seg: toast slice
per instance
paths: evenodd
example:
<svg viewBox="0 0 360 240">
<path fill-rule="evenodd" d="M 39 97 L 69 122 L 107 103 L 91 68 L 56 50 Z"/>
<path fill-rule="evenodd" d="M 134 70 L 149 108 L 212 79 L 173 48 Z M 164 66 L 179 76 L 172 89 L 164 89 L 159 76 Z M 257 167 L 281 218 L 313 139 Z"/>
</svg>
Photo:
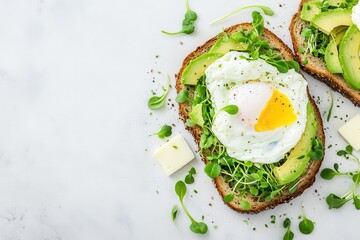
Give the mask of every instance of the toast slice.
<svg viewBox="0 0 360 240">
<path fill-rule="evenodd" d="M 311 0 L 302 0 L 299 6 L 298 12 L 293 16 L 291 21 L 290 28 L 290 32 L 291 36 L 296 59 L 304 70 L 326 84 L 334 90 L 340 93 L 345 97 L 351 100 L 355 106 L 360 106 L 360 90 L 355 90 L 350 87 L 342 76 L 341 74 L 334 74 L 330 73 L 325 64 L 324 60 L 320 58 L 313 56 L 309 54 L 300 53 L 299 49 L 304 46 L 305 42 L 305 38 L 301 34 L 303 29 L 308 26 L 308 23 L 304 21 L 300 18 L 301 11 L 303 4 Z M 306 58 L 308 64 L 304 64 Z"/>
<path fill-rule="evenodd" d="M 289 201 L 299 195 L 303 193 L 305 189 L 312 185 L 322 162 L 322 160 L 310 161 L 305 172 L 301 176 L 296 190 L 291 193 L 286 191 L 269 201 L 260 200 L 256 199 L 250 194 L 243 196 L 250 203 L 251 207 L 249 210 L 244 210 L 241 205 L 241 200 L 239 197 L 235 196 L 233 200 L 226 205 L 239 212 L 248 213 L 257 213 L 264 210 L 272 208 L 278 205 Z M 188 55 L 183 61 L 182 65 L 177 75 L 176 82 L 176 89 L 178 93 L 185 87 L 181 82 L 183 71 L 192 59 L 194 59 L 202 54 L 207 52 L 212 47 L 219 37 L 213 37 Z M 265 28 L 261 38 L 270 42 L 270 46 L 275 48 L 277 52 L 281 55 L 284 60 L 293 60 L 294 58 L 292 53 L 288 46 L 284 43 L 274 34 Z M 314 110 L 316 120 L 318 125 L 317 134 L 317 139 L 318 139 L 325 143 L 325 139 L 321 117 L 318 109 L 315 103 L 311 97 L 308 90 L 308 98 Z M 227 194 L 231 193 L 231 189 L 229 185 L 221 175 L 214 179 L 213 182 L 223 200 Z M 189 102 L 179 103 L 179 111 L 180 117 L 185 123 L 189 118 L 192 106 Z M 188 127 L 187 128 L 192 134 L 200 150 L 200 138 L 202 134 L 202 128 L 198 126 Z M 251 23 L 244 23 L 242 24 L 235 25 L 224 30 L 225 33 L 230 34 L 238 31 L 241 29 L 245 29 L 249 30 L 251 27 Z M 205 164 L 210 161 L 202 154 L 202 159 Z M 190 87 L 189 94 L 195 89 Z"/>
</svg>

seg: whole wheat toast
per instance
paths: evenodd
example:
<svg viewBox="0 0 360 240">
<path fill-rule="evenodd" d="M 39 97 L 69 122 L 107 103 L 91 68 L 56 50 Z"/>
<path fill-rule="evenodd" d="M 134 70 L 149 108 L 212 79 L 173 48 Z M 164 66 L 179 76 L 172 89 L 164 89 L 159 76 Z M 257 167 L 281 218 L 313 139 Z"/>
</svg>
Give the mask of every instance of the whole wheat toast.
<svg viewBox="0 0 360 240">
<path fill-rule="evenodd" d="M 278 205 L 289 201 L 299 195 L 303 193 L 305 189 L 312 185 L 315 180 L 315 177 L 321 165 L 323 159 L 315 161 L 310 161 L 305 172 L 304 172 L 300 178 L 297 189 L 292 193 L 285 191 L 280 195 L 277 196 L 270 201 L 260 201 L 249 194 L 243 197 L 250 203 L 251 207 L 249 210 L 244 210 L 240 205 L 241 200 L 239 197 L 235 196 L 234 200 L 226 204 L 233 209 L 240 212 L 249 213 L 257 213 L 264 210 L 272 208 Z M 185 87 L 181 82 L 183 72 L 191 60 L 208 51 L 220 37 L 213 37 L 188 55 L 183 61 L 182 65 L 177 75 L 176 82 L 176 89 L 178 93 Z M 278 53 L 282 56 L 284 60 L 293 60 L 294 58 L 292 53 L 288 46 L 281 41 L 278 37 L 265 28 L 262 38 L 268 41 L 271 47 L 274 47 Z M 315 113 L 315 117 L 318 125 L 317 134 L 318 139 L 325 143 L 325 139 L 321 117 L 318 108 L 308 92 L 309 102 L 311 103 Z M 231 189 L 228 183 L 225 182 L 224 178 L 221 175 L 212 181 L 223 199 L 227 194 L 231 193 Z M 190 103 L 179 103 L 179 110 L 180 118 L 185 122 L 189 119 L 189 115 L 192 107 Z M 225 33 L 230 34 L 244 28 L 248 30 L 252 27 L 250 23 L 244 23 L 242 24 L 235 25 L 224 30 Z M 198 125 L 193 127 L 186 127 L 192 134 L 199 147 L 202 130 Z M 208 159 L 203 155 L 201 157 L 205 164 L 208 163 Z M 189 94 L 193 94 L 194 88 L 189 87 Z"/>
<path fill-rule="evenodd" d="M 350 87 L 342 76 L 341 74 L 334 74 L 330 73 L 325 64 L 324 60 L 320 58 L 312 56 L 311 54 L 306 54 L 299 51 L 300 47 L 305 47 L 305 38 L 301 34 L 302 30 L 310 24 L 300 19 L 301 10 L 304 3 L 311 1 L 309 0 L 302 0 L 299 6 L 298 12 L 293 16 L 291 21 L 290 28 L 290 32 L 291 36 L 296 59 L 304 70 L 326 84 L 334 90 L 340 93 L 349 99 L 353 102 L 355 106 L 360 106 L 360 90 L 355 90 Z M 305 58 L 307 63 L 305 65 Z"/>
</svg>

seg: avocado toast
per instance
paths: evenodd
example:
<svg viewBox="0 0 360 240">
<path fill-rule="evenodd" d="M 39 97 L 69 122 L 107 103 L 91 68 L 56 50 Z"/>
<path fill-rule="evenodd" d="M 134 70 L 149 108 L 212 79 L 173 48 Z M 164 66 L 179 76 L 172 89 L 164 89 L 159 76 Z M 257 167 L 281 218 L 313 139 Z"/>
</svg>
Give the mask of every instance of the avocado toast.
<svg viewBox="0 0 360 240">
<path fill-rule="evenodd" d="M 333 89 L 351 100 L 356 106 L 360 106 L 360 61 L 359 56 L 360 32 L 358 28 L 352 21 L 352 7 L 359 1 L 334 0 L 326 1 L 302 0 L 299 6 L 298 12 L 293 16 L 290 27 L 290 31 L 296 59 L 299 62 L 303 69 L 325 83 Z"/>
<path fill-rule="evenodd" d="M 205 172 L 212 178 L 216 188 L 226 204 L 236 211 L 247 213 L 257 213 L 289 201 L 299 195 L 315 181 L 315 176 L 319 169 L 323 158 L 323 146 L 325 139 L 321 117 L 317 107 L 310 96 L 306 85 L 305 92 L 307 104 L 301 107 L 306 111 L 306 122 L 297 143 L 278 161 L 264 164 L 253 161 L 244 161 L 230 156 L 230 150 L 226 151 L 226 147 L 214 132 L 213 126 L 218 115 L 223 111 L 234 115 L 243 109 L 229 105 L 216 111 L 208 89 L 205 71 L 219 59 L 230 52 L 242 52 L 238 56 L 252 63 L 257 58 L 277 68 L 281 72 L 288 72 L 292 68 L 297 68 L 291 50 L 275 35 L 263 27 L 263 19 L 259 13 L 253 12 L 253 23 L 243 23 L 227 28 L 217 36 L 212 38 L 192 52 L 184 60 L 182 66 L 177 74 L 176 87 L 178 93 L 177 100 L 179 104 L 179 113 L 187 128 L 192 134 L 199 148 L 200 154 L 205 164 Z M 221 68 L 221 62 L 217 67 Z M 256 46 L 257 51 L 252 47 Z"/>
</svg>

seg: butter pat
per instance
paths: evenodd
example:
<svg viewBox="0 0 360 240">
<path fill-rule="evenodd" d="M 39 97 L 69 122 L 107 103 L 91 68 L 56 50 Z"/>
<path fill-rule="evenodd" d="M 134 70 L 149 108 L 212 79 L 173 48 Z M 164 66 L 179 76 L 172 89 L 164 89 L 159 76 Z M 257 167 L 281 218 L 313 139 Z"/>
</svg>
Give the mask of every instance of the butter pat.
<svg viewBox="0 0 360 240">
<path fill-rule="evenodd" d="M 358 114 L 354 117 L 347 123 L 338 129 L 339 132 L 345 139 L 355 150 L 359 150 L 360 148 L 360 114 Z"/>
<path fill-rule="evenodd" d="M 184 138 L 181 135 L 177 135 L 174 137 L 158 149 L 156 150 L 154 154 L 167 176 L 169 176 L 175 172 L 194 159 L 194 155 Z"/>
</svg>

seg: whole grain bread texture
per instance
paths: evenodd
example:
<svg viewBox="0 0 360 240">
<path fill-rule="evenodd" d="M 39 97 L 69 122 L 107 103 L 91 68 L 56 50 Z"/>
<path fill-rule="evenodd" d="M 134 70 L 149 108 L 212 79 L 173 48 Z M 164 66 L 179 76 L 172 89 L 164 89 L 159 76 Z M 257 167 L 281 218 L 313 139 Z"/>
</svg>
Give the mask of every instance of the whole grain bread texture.
<svg viewBox="0 0 360 240">
<path fill-rule="evenodd" d="M 302 30 L 310 24 L 300 19 L 301 10 L 304 3 L 311 1 L 312 0 L 301 0 L 298 11 L 292 18 L 290 26 L 290 32 L 296 59 L 304 70 L 326 84 L 331 88 L 349 99 L 356 106 L 360 107 L 360 90 L 355 90 L 350 87 L 342 76 L 341 74 L 334 74 L 330 73 L 325 64 L 324 60 L 320 58 L 312 56 L 311 54 L 302 53 L 299 51 L 300 47 L 306 47 L 305 42 L 305 38 L 301 34 Z M 305 65 L 305 59 L 307 63 Z"/>
<path fill-rule="evenodd" d="M 245 195 L 244 198 L 250 203 L 251 207 L 249 210 L 244 210 L 240 205 L 241 200 L 239 197 L 235 196 L 234 200 L 226 204 L 231 208 L 239 212 L 254 214 L 267 209 L 273 208 L 281 203 L 285 203 L 298 196 L 304 192 L 304 190 L 311 186 L 315 180 L 315 177 L 321 165 L 323 159 L 316 161 L 310 161 L 306 170 L 300 178 L 298 186 L 296 191 L 292 193 L 286 190 L 282 194 L 277 196 L 268 202 L 255 199 L 252 195 Z M 178 93 L 187 86 L 181 84 L 182 73 L 191 60 L 208 51 L 215 42 L 217 41 L 218 37 L 213 37 L 188 55 L 183 61 L 182 65 L 176 77 L 176 89 Z M 288 46 L 280 40 L 277 36 L 267 29 L 265 29 L 262 38 L 268 41 L 271 47 L 274 47 L 278 53 L 282 56 L 284 60 L 293 60 L 294 58 L 292 53 Z M 309 100 L 314 109 L 316 120 L 318 124 L 317 137 L 320 140 L 325 144 L 325 139 L 322 121 L 319 111 L 314 101 L 311 97 L 308 90 Z M 222 198 L 231 193 L 231 188 L 221 175 L 218 177 L 212 180 L 219 193 Z M 192 106 L 188 103 L 179 103 L 179 111 L 180 117 L 185 123 L 189 118 Z M 230 34 L 241 29 L 251 29 L 251 23 L 242 23 L 230 27 L 224 30 L 225 33 Z M 199 148 L 202 131 L 201 127 L 195 126 L 193 127 L 187 127 L 193 136 Z M 190 95 L 194 92 L 194 87 L 187 87 Z M 202 154 L 202 159 L 205 164 L 208 163 L 208 159 Z"/>
</svg>

